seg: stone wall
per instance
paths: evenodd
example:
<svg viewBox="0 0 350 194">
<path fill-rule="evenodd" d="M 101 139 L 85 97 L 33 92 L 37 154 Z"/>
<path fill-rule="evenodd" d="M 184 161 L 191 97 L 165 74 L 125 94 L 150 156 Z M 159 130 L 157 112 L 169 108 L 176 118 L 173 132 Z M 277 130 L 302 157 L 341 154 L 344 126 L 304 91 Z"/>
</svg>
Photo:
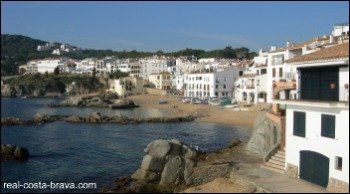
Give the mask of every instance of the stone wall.
<svg viewBox="0 0 350 194">
<path fill-rule="evenodd" d="M 298 166 L 291 164 L 287 163 L 287 167 L 286 174 L 291 177 L 294 178 L 298 178 Z"/>
<path fill-rule="evenodd" d="M 343 181 L 338 180 L 334 178 L 330 177 L 329 180 L 327 188 L 327 191 L 335 193 L 349 193 L 349 183 L 347 183 Z"/>
</svg>

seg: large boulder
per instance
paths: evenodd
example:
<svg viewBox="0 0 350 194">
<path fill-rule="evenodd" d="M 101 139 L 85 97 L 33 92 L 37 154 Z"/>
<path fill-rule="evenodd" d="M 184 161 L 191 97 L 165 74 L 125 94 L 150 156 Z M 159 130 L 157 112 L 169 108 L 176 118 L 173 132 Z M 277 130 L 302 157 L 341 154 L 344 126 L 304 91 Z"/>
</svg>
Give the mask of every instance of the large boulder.
<svg viewBox="0 0 350 194">
<path fill-rule="evenodd" d="M 145 152 L 146 153 L 153 156 L 163 158 L 161 157 L 165 157 L 170 150 L 171 148 L 171 146 L 169 142 L 165 140 L 159 139 L 161 140 L 156 140 L 147 145 L 147 149 L 146 147 Z"/>
<path fill-rule="evenodd" d="M 20 147 L 8 144 L 7 145 L 3 144 L 1 144 L 1 160 L 4 161 L 9 161 L 26 160 L 29 156 L 29 151 L 25 148 Z"/>
<path fill-rule="evenodd" d="M 114 109 L 121 109 L 134 108 L 139 106 L 137 105 L 133 102 L 133 101 L 125 99 L 118 99 L 113 101 L 113 104 L 109 105 L 109 108 Z"/>
<path fill-rule="evenodd" d="M 176 139 L 170 140 L 159 139 L 151 142 L 147 146 L 144 150 L 146 154 L 143 159 L 140 167 L 132 176 L 132 178 L 142 183 L 148 183 L 155 184 L 162 188 L 170 189 L 180 184 L 184 183 L 188 185 L 192 183 L 191 179 L 193 179 L 191 176 L 196 166 L 196 157 L 200 154 L 190 146 L 183 143 Z"/>
</svg>

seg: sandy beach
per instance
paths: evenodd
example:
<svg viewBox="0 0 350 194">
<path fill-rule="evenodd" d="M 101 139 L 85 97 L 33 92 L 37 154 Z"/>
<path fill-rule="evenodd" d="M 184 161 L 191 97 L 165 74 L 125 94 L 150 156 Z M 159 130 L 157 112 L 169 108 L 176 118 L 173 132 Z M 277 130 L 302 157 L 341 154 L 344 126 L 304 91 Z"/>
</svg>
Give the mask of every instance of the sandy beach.
<svg viewBox="0 0 350 194">
<path fill-rule="evenodd" d="M 248 129 L 252 129 L 254 124 L 255 119 L 260 110 L 259 107 L 253 106 L 249 107 L 244 111 L 235 111 L 231 108 L 225 108 L 221 106 L 200 105 L 196 104 L 188 104 L 183 103 L 179 97 L 174 97 L 167 95 L 155 95 L 144 94 L 127 97 L 142 107 L 149 108 L 155 108 L 164 109 L 171 112 L 172 116 L 182 116 L 192 114 L 203 114 L 208 116 L 195 120 L 199 122 L 204 122 L 222 124 L 240 126 Z M 159 104 L 159 101 L 161 101 L 164 100 L 168 102 L 167 104 Z"/>
</svg>

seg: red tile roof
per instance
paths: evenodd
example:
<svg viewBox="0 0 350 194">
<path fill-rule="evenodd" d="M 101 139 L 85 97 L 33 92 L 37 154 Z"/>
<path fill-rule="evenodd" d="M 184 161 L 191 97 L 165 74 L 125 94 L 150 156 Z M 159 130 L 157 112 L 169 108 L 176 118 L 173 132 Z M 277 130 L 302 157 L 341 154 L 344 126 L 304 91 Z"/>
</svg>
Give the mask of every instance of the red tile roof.
<svg viewBox="0 0 350 194">
<path fill-rule="evenodd" d="M 349 57 L 349 42 L 345 42 L 347 43 L 344 43 L 327 48 L 324 48 L 318 51 L 308 54 L 295 57 L 291 59 L 284 61 L 287 63 L 299 62 L 306 61 L 313 61 L 318 60 L 333 59 Z"/>
</svg>

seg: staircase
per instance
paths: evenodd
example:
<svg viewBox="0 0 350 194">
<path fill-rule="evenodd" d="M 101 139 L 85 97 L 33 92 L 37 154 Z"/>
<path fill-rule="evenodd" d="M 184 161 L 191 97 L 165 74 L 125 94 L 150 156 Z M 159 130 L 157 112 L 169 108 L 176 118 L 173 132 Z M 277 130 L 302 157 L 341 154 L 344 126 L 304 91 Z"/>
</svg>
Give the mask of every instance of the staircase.
<svg viewBox="0 0 350 194">
<path fill-rule="evenodd" d="M 276 172 L 284 174 L 285 160 L 285 151 L 280 150 L 274 154 L 268 161 L 261 165 L 261 167 L 267 169 L 272 170 Z"/>
</svg>

